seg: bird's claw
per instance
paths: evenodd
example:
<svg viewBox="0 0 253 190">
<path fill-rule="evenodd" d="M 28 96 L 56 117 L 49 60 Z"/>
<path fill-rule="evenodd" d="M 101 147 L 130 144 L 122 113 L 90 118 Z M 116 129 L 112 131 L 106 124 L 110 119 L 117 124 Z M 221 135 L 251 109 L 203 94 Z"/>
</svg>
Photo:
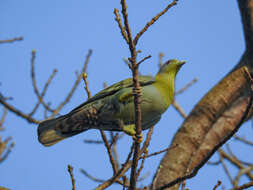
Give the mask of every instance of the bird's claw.
<svg viewBox="0 0 253 190">
<path fill-rule="evenodd" d="M 132 136 L 132 137 L 135 142 L 141 143 L 143 141 L 143 137 L 142 132 L 139 136 L 135 135 Z"/>
</svg>

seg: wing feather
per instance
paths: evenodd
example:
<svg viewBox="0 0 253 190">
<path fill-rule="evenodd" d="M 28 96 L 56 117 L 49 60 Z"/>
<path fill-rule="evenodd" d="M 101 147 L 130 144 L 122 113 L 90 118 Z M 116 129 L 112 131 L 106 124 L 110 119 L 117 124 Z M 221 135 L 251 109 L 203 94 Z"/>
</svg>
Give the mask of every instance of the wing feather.
<svg viewBox="0 0 253 190">
<path fill-rule="evenodd" d="M 70 114 L 78 110 L 82 107 L 89 103 L 90 103 L 97 100 L 114 94 L 120 90 L 124 88 L 126 88 L 133 87 L 133 83 L 132 78 L 128 78 L 128 79 L 123 80 L 106 88 L 95 95 L 87 100 L 87 101 L 77 107 L 70 112 Z M 151 76 L 139 76 L 139 82 L 141 86 L 144 86 L 152 84 L 155 81 L 153 77 Z"/>
</svg>

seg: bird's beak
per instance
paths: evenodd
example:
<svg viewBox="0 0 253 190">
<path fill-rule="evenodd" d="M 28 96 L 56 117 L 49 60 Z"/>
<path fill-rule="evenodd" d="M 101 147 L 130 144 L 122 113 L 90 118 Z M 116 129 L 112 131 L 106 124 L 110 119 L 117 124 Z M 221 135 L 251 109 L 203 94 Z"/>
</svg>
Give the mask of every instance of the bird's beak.
<svg viewBox="0 0 253 190">
<path fill-rule="evenodd" d="M 185 64 L 187 62 L 185 61 L 181 61 L 180 64 L 181 66 Z"/>
</svg>

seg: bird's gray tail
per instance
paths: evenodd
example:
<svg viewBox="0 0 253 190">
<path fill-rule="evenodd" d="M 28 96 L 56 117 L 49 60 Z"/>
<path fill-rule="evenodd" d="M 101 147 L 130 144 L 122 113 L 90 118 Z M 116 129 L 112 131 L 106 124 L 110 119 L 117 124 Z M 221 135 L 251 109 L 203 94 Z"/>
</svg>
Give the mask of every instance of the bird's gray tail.
<svg viewBox="0 0 253 190">
<path fill-rule="evenodd" d="M 64 116 L 61 116 L 61 117 L 53 119 L 46 120 L 40 123 L 37 130 L 38 134 L 38 138 L 39 142 L 45 146 L 51 146 L 64 139 L 80 133 L 89 129 L 82 126 L 81 128 L 80 125 L 77 123 L 68 121 L 68 118 Z"/>
</svg>

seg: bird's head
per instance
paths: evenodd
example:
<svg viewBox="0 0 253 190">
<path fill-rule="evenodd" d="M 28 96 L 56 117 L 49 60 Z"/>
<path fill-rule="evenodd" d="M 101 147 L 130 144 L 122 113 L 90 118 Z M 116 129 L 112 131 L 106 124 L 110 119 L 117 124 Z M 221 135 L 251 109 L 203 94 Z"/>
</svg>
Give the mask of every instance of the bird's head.
<svg viewBox="0 0 253 190">
<path fill-rule="evenodd" d="M 181 61 L 174 59 L 170 59 L 172 60 L 169 60 L 161 66 L 159 72 L 157 73 L 162 74 L 174 73 L 176 75 L 177 73 L 180 69 L 183 64 L 185 64 L 185 61 Z"/>
</svg>

